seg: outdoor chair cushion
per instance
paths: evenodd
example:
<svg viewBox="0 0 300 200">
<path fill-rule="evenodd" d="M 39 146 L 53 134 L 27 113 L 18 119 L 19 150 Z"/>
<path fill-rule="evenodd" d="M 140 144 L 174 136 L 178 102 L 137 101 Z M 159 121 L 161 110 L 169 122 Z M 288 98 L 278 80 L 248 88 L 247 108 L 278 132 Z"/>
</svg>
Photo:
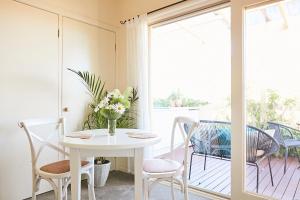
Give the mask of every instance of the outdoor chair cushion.
<svg viewBox="0 0 300 200">
<path fill-rule="evenodd" d="M 259 157 L 263 156 L 265 153 L 265 151 L 263 150 L 257 150 L 256 156 Z"/>
<path fill-rule="evenodd" d="M 69 160 L 64 160 L 60 161 L 48 164 L 41 167 L 40 170 L 49 173 L 56 174 L 60 174 L 65 173 L 70 171 L 70 165 Z M 84 166 L 88 164 L 90 162 L 86 161 L 81 161 L 81 166 Z"/>
<path fill-rule="evenodd" d="M 145 160 L 143 165 L 143 169 L 145 172 L 154 173 L 161 173 L 177 171 L 182 165 L 182 164 L 176 161 L 168 159 L 147 159 L 149 160 Z"/>
</svg>

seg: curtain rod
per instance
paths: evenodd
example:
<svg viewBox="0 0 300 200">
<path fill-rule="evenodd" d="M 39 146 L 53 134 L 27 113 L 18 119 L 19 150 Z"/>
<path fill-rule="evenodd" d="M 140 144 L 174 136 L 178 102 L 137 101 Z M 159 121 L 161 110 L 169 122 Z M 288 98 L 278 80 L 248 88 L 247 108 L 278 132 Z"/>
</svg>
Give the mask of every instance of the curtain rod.
<svg viewBox="0 0 300 200">
<path fill-rule="evenodd" d="M 186 0 L 182 0 L 180 1 L 179 1 L 169 5 L 156 9 L 146 13 L 148 14 L 148 15 L 159 11 L 170 7 L 174 6 L 183 2 L 188 1 Z M 121 21 L 120 20 L 120 24 L 125 24 L 127 21 L 134 20 L 134 17 L 127 20 Z M 138 15 L 137 15 L 138 17 L 140 16 Z"/>
</svg>

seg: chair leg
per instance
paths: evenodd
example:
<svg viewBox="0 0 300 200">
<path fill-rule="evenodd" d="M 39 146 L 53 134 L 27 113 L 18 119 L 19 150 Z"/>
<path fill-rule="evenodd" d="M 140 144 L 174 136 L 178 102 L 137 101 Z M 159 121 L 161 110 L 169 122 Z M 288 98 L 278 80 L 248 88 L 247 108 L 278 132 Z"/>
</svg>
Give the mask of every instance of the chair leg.
<svg viewBox="0 0 300 200">
<path fill-rule="evenodd" d="M 272 173 L 271 162 L 271 157 L 270 156 L 266 157 L 268 158 L 269 172 L 270 172 L 271 182 L 272 186 L 274 186 Z"/>
<path fill-rule="evenodd" d="M 62 200 L 62 179 L 58 179 L 58 183 L 57 194 L 57 200 Z"/>
<path fill-rule="evenodd" d="M 300 159 L 299 154 L 297 148 L 298 147 L 294 147 L 296 155 L 297 155 L 298 161 L 299 163 L 300 161 Z"/>
<path fill-rule="evenodd" d="M 63 191 L 64 195 L 63 193 L 64 196 L 64 200 L 68 200 L 68 178 L 64 178 L 63 183 L 64 186 Z"/>
<path fill-rule="evenodd" d="M 144 200 L 148 200 L 149 198 L 149 187 L 148 180 L 145 178 L 144 177 L 143 184 L 143 190 L 144 188 L 143 192 L 144 196 Z"/>
<path fill-rule="evenodd" d="M 288 151 L 289 151 L 288 147 L 285 147 L 285 157 L 284 170 L 284 175 L 286 172 L 286 168 L 288 155 Z"/>
<path fill-rule="evenodd" d="M 191 176 L 192 162 L 194 153 L 192 153 L 190 158 L 190 162 L 189 173 L 189 181 Z"/>
<path fill-rule="evenodd" d="M 53 199 L 58 199 L 59 197 L 58 196 L 58 192 L 59 188 L 58 187 L 52 179 L 48 178 L 42 178 L 49 183 L 52 187 L 54 191 L 54 194 L 55 198 Z"/>
<path fill-rule="evenodd" d="M 256 189 L 256 193 L 258 193 L 259 183 L 259 168 L 257 164 L 256 163 L 257 172 L 257 176 Z"/>
<path fill-rule="evenodd" d="M 204 164 L 204 172 L 206 169 L 206 165 L 207 157 L 207 153 L 205 151 Z M 200 185 L 201 181 L 199 181 L 198 185 Z"/>
<path fill-rule="evenodd" d="M 204 170 L 206 170 L 206 163 L 207 157 L 207 153 L 205 151 L 205 155 L 204 166 Z"/>
<path fill-rule="evenodd" d="M 183 184 L 184 184 L 184 200 L 189 200 L 188 192 L 188 188 L 187 183 L 185 180 Z"/>
<path fill-rule="evenodd" d="M 36 178 L 34 175 L 32 178 L 32 200 L 36 200 L 36 191 L 37 189 Z"/>
<path fill-rule="evenodd" d="M 183 181 L 179 181 L 181 190 L 181 192 L 184 192 L 184 185 Z"/>
<path fill-rule="evenodd" d="M 174 185 L 174 180 L 175 179 L 171 178 L 171 190 L 172 196 L 172 200 L 175 200 L 175 196 Z"/>
<path fill-rule="evenodd" d="M 94 169 L 93 167 L 89 170 L 88 175 L 88 192 L 89 200 L 96 200 L 94 188 Z"/>
</svg>

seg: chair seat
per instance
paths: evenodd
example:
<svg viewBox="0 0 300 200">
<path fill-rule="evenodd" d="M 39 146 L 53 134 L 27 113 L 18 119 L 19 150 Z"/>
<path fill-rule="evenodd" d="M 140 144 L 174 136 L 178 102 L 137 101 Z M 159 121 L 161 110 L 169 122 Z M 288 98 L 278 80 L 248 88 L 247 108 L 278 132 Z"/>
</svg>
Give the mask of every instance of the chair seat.
<svg viewBox="0 0 300 200">
<path fill-rule="evenodd" d="M 64 160 L 60 161 L 48 164 L 41 167 L 40 170 L 47 173 L 58 174 L 60 174 L 65 173 L 70 171 L 70 161 L 68 160 Z M 87 161 L 81 161 L 81 167 L 85 166 L 90 163 Z"/>
<path fill-rule="evenodd" d="M 300 148 L 300 140 L 294 139 L 286 139 L 285 141 L 284 139 L 285 146 L 290 147 L 290 146 L 297 147 L 299 146 Z"/>
<path fill-rule="evenodd" d="M 265 153 L 265 151 L 263 150 L 257 150 L 256 156 L 259 157 L 263 156 Z"/>
<path fill-rule="evenodd" d="M 182 164 L 176 161 L 167 159 L 149 159 L 144 161 L 143 168 L 144 171 L 150 173 L 160 173 L 171 172 L 179 170 L 182 166 Z"/>
</svg>

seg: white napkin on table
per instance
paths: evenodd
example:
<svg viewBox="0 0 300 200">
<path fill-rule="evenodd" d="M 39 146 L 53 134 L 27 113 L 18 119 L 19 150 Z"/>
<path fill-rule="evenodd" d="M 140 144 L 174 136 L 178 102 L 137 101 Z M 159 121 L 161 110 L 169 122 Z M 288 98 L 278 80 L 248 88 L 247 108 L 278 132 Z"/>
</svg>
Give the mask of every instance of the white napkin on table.
<svg viewBox="0 0 300 200">
<path fill-rule="evenodd" d="M 143 139 L 154 138 L 158 137 L 158 135 L 150 132 L 129 132 L 127 133 L 128 137 L 135 138 Z"/>
<path fill-rule="evenodd" d="M 78 132 L 76 133 L 77 132 L 66 135 L 66 137 L 76 138 L 85 139 L 89 139 L 93 137 L 94 135 L 91 133 L 82 133 Z"/>
</svg>

